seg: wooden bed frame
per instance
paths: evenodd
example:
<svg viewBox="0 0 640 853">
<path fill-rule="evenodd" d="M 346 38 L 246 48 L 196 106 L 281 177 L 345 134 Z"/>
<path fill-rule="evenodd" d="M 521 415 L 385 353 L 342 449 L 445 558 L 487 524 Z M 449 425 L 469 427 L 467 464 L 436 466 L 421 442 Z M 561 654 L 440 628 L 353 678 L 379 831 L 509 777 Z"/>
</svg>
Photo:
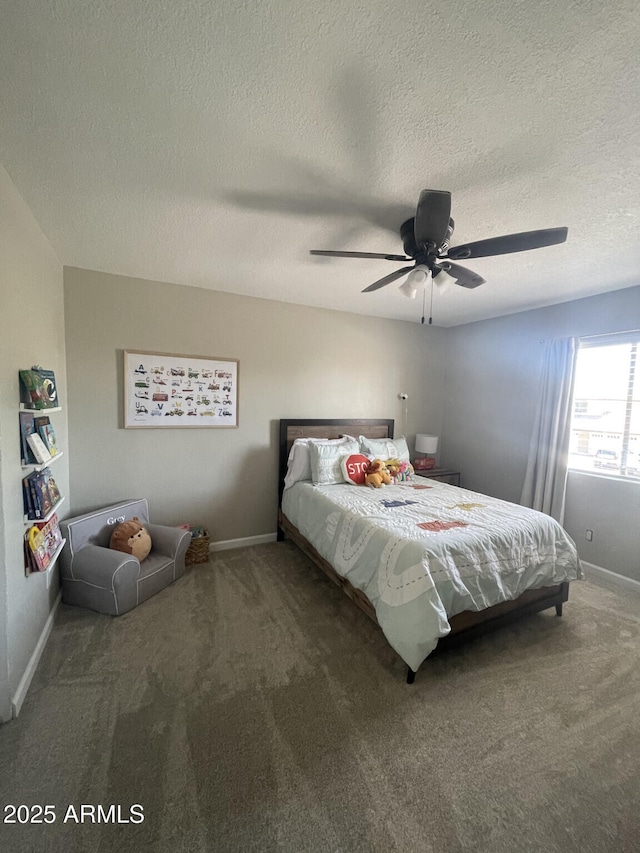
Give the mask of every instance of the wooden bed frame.
<svg viewBox="0 0 640 853">
<path fill-rule="evenodd" d="M 378 625 L 374 606 L 363 592 L 355 588 L 324 559 L 282 512 L 281 502 L 289 452 L 295 439 L 307 437 L 318 438 L 338 438 L 344 434 L 356 436 L 361 435 L 374 439 L 393 438 L 394 420 L 356 419 L 335 420 L 283 419 L 280 423 L 279 458 L 279 487 L 277 540 L 282 541 L 287 536 L 320 568 L 324 571 L 367 616 Z M 519 620 L 522 616 L 555 607 L 558 616 L 562 616 L 562 605 L 568 599 L 569 581 L 557 585 L 529 590 L 516 599 L 498 604 L 481 611 L 465 611 L 450 618 L 451 633 L 440 640 L 432 655 L 450 646 L 483 634 L 492 629 Z M 416 673 L 408 666 L 407 683 L 413 683 Z"/>
</svg>

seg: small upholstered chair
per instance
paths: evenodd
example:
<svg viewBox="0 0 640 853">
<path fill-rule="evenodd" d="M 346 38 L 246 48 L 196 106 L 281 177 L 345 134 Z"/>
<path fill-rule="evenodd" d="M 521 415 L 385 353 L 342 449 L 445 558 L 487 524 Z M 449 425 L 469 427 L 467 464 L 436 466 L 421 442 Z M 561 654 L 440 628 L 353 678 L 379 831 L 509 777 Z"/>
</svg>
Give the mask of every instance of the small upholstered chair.
<svg viewBox="0 0 640 853">
<path fill-rule="evenodd" d="M 111 615 L 122 615 L 169 585 L 185 572 L 185 554 L 190 542 L 190 534 L 188 530 L 149 523 L 147 499 L 125 501 L 73 518 L 68 518 L 60 522 L 62 534 L 67 540 L 61 555 L 60 567 L 63 602 Z M 136 516 L 149 533 L 152 543 L 151 552 L 142 563 L 134 556 L 109 548 L 110 536 L 116 524 Z"/>
</svg>

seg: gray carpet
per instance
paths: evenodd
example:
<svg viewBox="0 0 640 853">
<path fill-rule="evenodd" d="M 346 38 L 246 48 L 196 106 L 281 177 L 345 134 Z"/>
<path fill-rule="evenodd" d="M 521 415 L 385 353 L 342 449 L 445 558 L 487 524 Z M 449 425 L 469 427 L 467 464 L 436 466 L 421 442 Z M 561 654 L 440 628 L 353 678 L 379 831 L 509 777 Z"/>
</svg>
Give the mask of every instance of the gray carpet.
<svg viewBox="0 0 640 853">
<path fill-rule="evenodd" d="M 586 582 L 574 583 L 562 619 L 549 610 L 424 663 L 413 686 L 404 684 L 405 668 L 373 624 L 289 542 L 220 553 L 129 614 L 115 619 L 63 605 L 19 719 L 0 728 L 1 803 L 54 804 L 57 818 L 53 825 L 0 825 L 2 851 L 172 851 L 381 851 L 495 852 L 640 851 L 640 597 Z M 143 824 L 63 823 L 68 806 L 120 804 L 123 819 L 134 802 L 144 806 Z"/>
</svg>

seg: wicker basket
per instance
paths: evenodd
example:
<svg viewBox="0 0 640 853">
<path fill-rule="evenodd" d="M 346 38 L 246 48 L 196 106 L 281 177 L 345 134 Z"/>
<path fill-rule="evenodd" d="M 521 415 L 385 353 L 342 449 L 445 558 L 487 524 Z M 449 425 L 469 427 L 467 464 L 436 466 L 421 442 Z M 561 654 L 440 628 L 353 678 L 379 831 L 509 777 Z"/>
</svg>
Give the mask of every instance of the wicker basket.
<svg viewBox="0 0 640 853">
<path fill-rule="evenodd" d="M 195 530 L 191 527 L 192 537 L 191 542 L 186 552 L 185 559 L 185 565 L 188 566 L 207 562 L 209 559 L 209 552 L 210 538 L 207 530 L 202 528 L 197 529 L 198 535 L 193 535 Z"/>
</svg>

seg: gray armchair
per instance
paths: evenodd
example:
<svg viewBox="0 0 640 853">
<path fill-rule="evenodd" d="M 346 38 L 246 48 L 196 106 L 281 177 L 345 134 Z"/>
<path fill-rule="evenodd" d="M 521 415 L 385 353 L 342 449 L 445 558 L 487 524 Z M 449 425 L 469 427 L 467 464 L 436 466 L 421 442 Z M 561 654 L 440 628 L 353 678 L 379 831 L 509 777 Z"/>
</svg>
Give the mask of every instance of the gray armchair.
<svg viewBox="0 0 640 853">
<path fill-rule="evenodd" d="M 67 540 L 61 555 L 60 567 L 63 602 L 112 615 L 121 615 L 141 603 L 167 586 L 185 572 L 185 554 L 190 542 L 190 534 L 188 530 L 149 523 L 147 499 L 125 501 L 73 518 L 68 518 L 60 522 L 62 534 Z M 110 537 L 115 525 L 134 516 L 146 527 L 151 537 L 152 547 L 150 554 L 141 564 L 136 557 L 109 548 Z"/>
</svg>

